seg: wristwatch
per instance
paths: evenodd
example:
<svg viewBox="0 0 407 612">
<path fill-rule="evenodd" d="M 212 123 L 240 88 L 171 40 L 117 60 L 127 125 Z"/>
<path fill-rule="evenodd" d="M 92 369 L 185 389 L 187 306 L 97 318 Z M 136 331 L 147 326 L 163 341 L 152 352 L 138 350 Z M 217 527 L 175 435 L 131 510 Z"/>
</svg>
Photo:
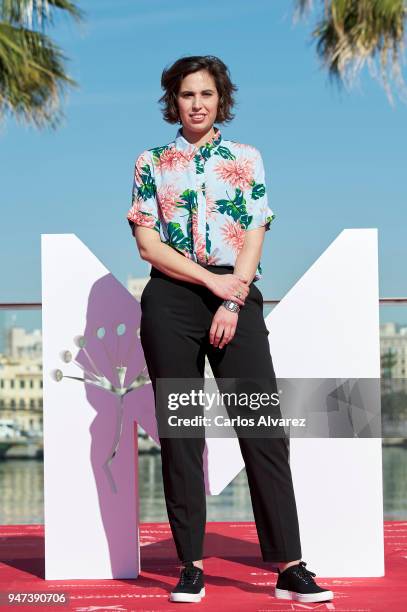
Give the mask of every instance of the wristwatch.
<svg viewBox="0 0 407 612">
<path fill-rule="evenodd" d="M 231 300 L 224 300 L 222 304 L 227 310 L 231 312 L 238 313 L 240 310 L 240 306 L 235 302 Z"/>
</svg>

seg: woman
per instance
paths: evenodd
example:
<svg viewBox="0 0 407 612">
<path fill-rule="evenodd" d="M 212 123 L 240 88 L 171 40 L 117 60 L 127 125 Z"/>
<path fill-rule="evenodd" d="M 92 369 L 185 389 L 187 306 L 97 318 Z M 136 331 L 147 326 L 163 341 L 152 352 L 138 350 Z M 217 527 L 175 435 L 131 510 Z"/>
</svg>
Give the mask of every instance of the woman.
<svg viewBox="0 0 407 612">
<path fill-rule="evenodd" d="M 206 354 L 217 382 L 228 378 L 253 377 L 264 380 L 268 391 L 276 390 L 276 382 L 263 315 L 263 297 L 254 282 L 262 276 L 260 260 L 264 235 L 274 217 L 268 206 L 262 158 L 257 148 L 226 139 L 214 124 L 231 122 L 236 86 L 231 82 L 227 66 L 215 56 L 182 57 L 163 73 L 161 83 L 165 92 L 160 101 L 164 105 L 163 114 L 166 122 L 182 124 L 172 142 L 143 151 L 136 160 L 132 206 L 127 215 L 141 257 L 152 265 L 149 281 L 142 294 L 141 340 L 155 396 L 157 419 L 161 416 L 157 394 L 157 379 L 203 379 Z M 278 566 L 276 597 L 311 602 L 333 599 L 332 592 L 319 587 L 302 560 L 297 512 L 285 439 L 281 438 L 238 437 L 246 468 L 253 509 L 263 560 Z M 180 579 L 170 596 L 172 602 L 198 602 L 205 594 L 202 557 L 206 515 L 206 504 L 202 456 L 205 437 L 160 437 L 164 490 L 169 520 L 178 556 L 182 563 Z"/>
</svg>

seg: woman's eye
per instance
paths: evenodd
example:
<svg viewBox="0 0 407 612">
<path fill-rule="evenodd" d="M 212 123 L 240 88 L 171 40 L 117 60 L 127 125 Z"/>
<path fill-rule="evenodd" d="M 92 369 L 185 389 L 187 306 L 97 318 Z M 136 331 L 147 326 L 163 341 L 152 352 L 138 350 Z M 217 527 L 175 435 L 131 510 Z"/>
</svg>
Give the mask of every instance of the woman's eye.
<svg viewBox="0 0 407 612">
<path fill-rule="evenodd" d="M 213 94 L 209 92 L 202 94 L 205 96 L 210 96 Z M 184 94 L 184 97 L 189 97 L 193 94 L 187 93 L 189 94 Z"/>
</svg>

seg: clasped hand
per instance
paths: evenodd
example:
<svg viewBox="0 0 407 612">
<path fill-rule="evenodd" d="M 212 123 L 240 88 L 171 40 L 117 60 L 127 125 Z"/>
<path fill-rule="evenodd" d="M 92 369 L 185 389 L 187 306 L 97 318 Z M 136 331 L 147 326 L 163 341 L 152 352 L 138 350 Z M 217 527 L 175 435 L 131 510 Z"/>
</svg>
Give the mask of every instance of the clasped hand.
<svg viewBox="0 0 407 612">
<path fill-rule="evenodd" d="M 214 274 L 209 289 L 217 296 L 225 300 L 229 299 L 243 306 L 250 289 L 247 283 L 234 274 L 225 274 L 220 275 Z M 233 339 L 236 330 L 238 319 L 238 313 L 229 312 L 222 304 L 214 315 L 209 333 L 209 340 L 212 345 L 221 349 Z"/>
</svg>

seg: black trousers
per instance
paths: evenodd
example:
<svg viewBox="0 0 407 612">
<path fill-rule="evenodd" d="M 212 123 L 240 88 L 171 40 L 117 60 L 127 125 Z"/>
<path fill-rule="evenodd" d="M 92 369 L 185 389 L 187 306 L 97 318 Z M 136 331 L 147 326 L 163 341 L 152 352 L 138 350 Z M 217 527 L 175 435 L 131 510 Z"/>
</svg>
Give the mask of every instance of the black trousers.
<svg viewBox="0 0 407 612">
<path fill-rule="evenodd" d="M 269 348 L 268 334 L 263 315 L 263 296 L 253 282 L 244 305 L 240 310 L 235 336 L 223 349 L 215 348 L 209 342 L 209 331 L 213 317 L 222 301 L 203 286 L 173 279 L 153 267 L 147 284 L 141 297 L 142 312 L 140 337 L 156 400 L 156 383 L 159 378 L 204 378 L 205 355 L 207 354 L 215 379 L 247 377 L 251 376 L 267 380 L 271 389 L 276 389 L 276 380 Z M 297 511 L 288 454 L 288 443 L 284 438 L 239 438 L 239 444 L 246 469 L 255 521 L 263 560 L 279 562 L 301 559 L 301 549 Z M 160 437 L 163 481 L 167 512 L 178 556 L 181 561 L 202 559 L 206 517 L 206 504 L 203 463 L 204 438 L 176 438 Z M 214 273 L 233 273 L 233 267 L 207 266 Z"/>
</svg>

